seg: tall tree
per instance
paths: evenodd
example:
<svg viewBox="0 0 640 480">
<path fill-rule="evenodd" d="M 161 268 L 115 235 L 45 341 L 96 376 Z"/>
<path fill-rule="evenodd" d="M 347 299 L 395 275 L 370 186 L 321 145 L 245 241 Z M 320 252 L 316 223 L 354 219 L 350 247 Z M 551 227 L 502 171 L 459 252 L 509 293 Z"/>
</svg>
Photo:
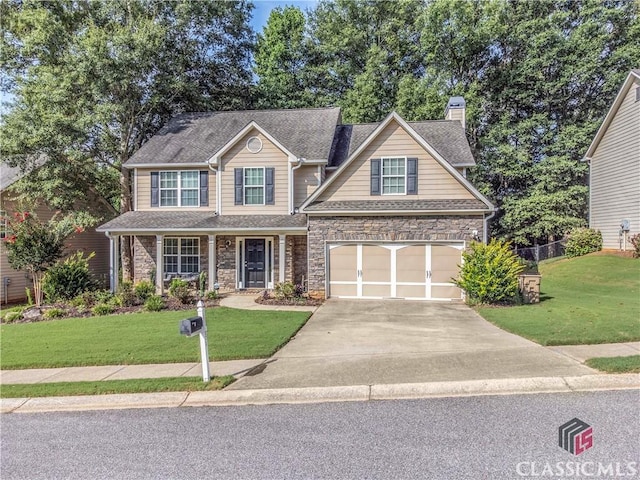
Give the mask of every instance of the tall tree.
<svg viewBox="0 0 640 480">
<path fill-rule="evenodd" d="M 180 1 L 145 0 L 57 1 L 15 1 L 1 2 L 3 89 L 16 97 L 0 126 L 0 154 L 9 163 L 27 168 L 32 158 L 48 158 L 38 175 L 29 177 L 30 192 L 36 191 L 51 205 L 67 210 L 84 196 L 88 186 L 120 178 L 118 201 L 121 213 L 132 208 L 130 178 L 122 166 L 142 144 L 152 136 L 169 117 L 178 112 L 196 110 L 216 110 L 247 107 L 251 80 L 250 59 L 253 35 L 248 23 L 252 5 L 244 1 Z M 131 271 L 131 239 L 124 238 L 122 246 L 123 275 L 127 278 Z"/>
</svg>

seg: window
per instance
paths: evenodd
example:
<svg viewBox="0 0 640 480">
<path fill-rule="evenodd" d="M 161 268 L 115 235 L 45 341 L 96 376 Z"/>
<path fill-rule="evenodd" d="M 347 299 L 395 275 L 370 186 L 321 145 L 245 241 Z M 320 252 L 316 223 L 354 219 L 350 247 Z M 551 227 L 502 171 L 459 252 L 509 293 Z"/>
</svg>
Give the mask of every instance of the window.
<svg viewBox="0 0 640 480">
<path fill-rule="evenodd" d="M 199 257 L 199 238 L 165 238 L 163 247 L 164 269 L 165 274 L 196 274 L 200 272 Z"/>
<path fill-rule="evenodd" d="M 167 171 L 165 172 L 160 172 L 160 183 L 159 187 L 160 195 L 160 207 L 199 206 L 199 192 L 200 184 L 198 171 Z"/>
<path fill-rule="evenodd" d="M 244 168 L 244 205 L 264 205 L 265 203 L 264 195 L 265 189 L 265 168 Z"/>
<path fill-rule="evenodd" d="M 0 239 L 4 239 L 6 237 L 7 229 L 6 211 L 2 210 L 0 210 Z"/>
<path fill-rule="evenodd" d="M 382 195 L 406 194 L 406 158 L 382 158 Z"/>
</svg>

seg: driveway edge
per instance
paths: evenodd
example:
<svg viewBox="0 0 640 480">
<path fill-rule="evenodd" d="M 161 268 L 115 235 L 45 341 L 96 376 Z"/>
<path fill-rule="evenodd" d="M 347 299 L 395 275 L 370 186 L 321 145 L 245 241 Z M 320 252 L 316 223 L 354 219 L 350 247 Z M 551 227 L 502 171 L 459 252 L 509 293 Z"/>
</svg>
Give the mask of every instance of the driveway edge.
<svg viewBox="0 0 640 480">
<path fill-rule="evenodd" d="M 574 377 L 552 377 L 518 378 L 404 384 L 341 386 L 279 389 L 180 392 L 168 392 L 141 394 L 96 395 L 90 396 L 26 398 L 14 398 L 0 399 L 0 413 L 30 413 L 147 408 L 160 408 L 286 404 L 365 401 L 449 397 L 574 392 L 640 389 L 640 374 L 599 374 Z"/>
</svg>

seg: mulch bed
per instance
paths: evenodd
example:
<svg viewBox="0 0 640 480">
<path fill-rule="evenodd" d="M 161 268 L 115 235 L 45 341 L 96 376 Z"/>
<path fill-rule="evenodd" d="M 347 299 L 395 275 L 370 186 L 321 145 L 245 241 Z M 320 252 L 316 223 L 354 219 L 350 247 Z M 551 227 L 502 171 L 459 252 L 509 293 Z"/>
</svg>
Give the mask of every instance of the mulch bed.
<svg viewBox="0 0 640 480">
<path fill-rule="evenodd" d="M 307 297 L 285 298 L 279 299 L 271 296 L 267 297 L 262 295 L 255 299 L 256 303 L 267 305 L 282 306 L 318 306 L 322 304 L 324 300 L 311 297 Z"/>
</svg>

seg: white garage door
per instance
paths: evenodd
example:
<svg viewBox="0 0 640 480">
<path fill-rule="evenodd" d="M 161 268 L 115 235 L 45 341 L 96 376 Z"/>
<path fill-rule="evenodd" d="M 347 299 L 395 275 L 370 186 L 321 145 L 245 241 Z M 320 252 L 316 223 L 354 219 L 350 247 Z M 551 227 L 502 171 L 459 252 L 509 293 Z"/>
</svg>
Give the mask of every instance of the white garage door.
<svg viewBox="0 0 640 480">
<path fill-rule="evenodd" d="M 449 300 L 462 298 L 462 291 L 452 283 L 452 278 L 457 277 L 464 243 L 457 244 L 329 244 L 328 260 L 329 296 L 351 298 L 392 298 Z"/>
</svg>

